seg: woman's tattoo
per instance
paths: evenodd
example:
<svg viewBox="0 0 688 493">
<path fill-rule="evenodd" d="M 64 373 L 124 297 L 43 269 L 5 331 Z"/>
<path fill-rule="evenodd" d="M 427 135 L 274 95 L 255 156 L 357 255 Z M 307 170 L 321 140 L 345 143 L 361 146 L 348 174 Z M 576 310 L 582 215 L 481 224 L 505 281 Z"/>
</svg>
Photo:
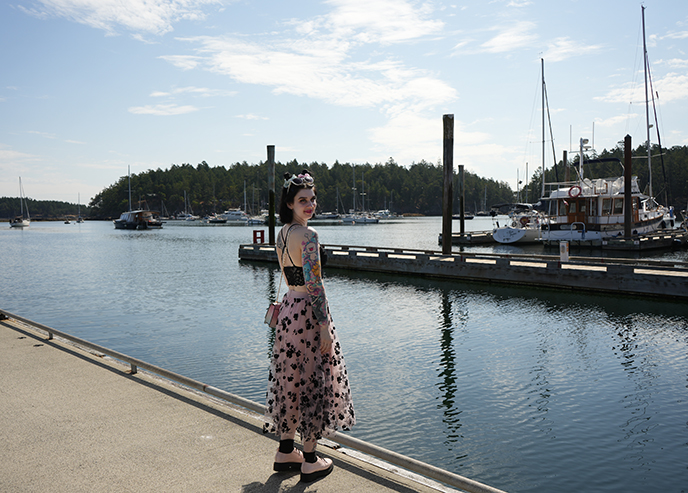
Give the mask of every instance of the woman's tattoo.
<svg viewBox="0 0 688 493">
<path fill-rule="evenodd" d="M 306 288 L 311 298 L 311 302 L 313 306 L 314 315 L 318 323 L 327 323 L 328 319 L 328 307 L 321 275 L 321 266 L 319 254 L 319 249 L 317 233 L 309 229 L 304 236 L 302 260 L 303 264 L 303 270 Z"/>
</svg>

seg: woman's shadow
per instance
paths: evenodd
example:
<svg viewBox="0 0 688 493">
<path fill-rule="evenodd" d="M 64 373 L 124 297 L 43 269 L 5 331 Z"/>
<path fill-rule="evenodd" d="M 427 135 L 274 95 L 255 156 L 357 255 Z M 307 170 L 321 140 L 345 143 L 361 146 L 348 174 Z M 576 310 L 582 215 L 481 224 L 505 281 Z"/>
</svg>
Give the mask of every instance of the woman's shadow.
<svg viewBox="0 0 688 493">
<path fill-rule="evenodd" d="M 294 474 L 288 474 L 282 472 L 272 474 L 265 483 L 258 482 L 258 481 L 242 486 L 241 493 L 266 493 L 285 492 L 296 493 L 303 492 L 308 485 L 313 483 L 306 483 L 298 482 L 292 486 L 283 485 L 284 482 L 294 477 Z"/>
</svg>

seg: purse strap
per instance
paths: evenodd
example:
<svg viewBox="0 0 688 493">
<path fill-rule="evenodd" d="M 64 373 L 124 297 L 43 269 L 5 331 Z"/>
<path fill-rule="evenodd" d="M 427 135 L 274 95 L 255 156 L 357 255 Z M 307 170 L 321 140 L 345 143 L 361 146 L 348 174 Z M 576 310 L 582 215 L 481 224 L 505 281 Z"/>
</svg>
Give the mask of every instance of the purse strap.
<svg viewBox="0 0 688 493">
<path fill-rule="evenodd" d="M 287 249 L 288 245 L 288 240 L 291 229 L 294 225 L 293 224 L 288 228 L 287 232 L 283 251 L 282 252 L 282 261 L 280 271 L 280 277 L 276 299 L 276 301 L 279 301 L 279 294 L 281 289 L 281 285 L 282 279 L 284 276 L 283 268 L 284 258 L 284 251 Z"/>
</svg>

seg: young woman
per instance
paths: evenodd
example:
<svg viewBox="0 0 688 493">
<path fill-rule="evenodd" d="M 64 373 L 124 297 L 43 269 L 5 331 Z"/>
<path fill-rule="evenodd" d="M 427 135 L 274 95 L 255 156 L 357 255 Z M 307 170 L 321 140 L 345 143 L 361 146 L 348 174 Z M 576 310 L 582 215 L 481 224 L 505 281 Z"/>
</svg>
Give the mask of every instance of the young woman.
<svg viewBox="0 0 688 493">
<path fill-rule="evenodd" d="M 267 415 L 271 423 L 270 430 L 280 436 L 279 449 L 275 457 L 274 471 L 301 470 L 301 481 L 309 482 L 329 474 L 333 468 L 332 459 L 316 457 L 317 440 L 339 429 L 348 430 L 356 423 L 347 372 L 341 349 L 330 314 L 321 275 L 321 263 L 317 232 L 306 224 L 315 214 L 317 194 L 312 176 L 305 170 L 297 176 L 286 173 L 279 212 L 283 226 L 276 241 L 276 248 L 281 269 L 289 289 L 282 301 L 270 366 L 267 397 Z M 294 448 L 294 438 L 298 430 L 303 446 L 303 453 Z"/>
</svg>

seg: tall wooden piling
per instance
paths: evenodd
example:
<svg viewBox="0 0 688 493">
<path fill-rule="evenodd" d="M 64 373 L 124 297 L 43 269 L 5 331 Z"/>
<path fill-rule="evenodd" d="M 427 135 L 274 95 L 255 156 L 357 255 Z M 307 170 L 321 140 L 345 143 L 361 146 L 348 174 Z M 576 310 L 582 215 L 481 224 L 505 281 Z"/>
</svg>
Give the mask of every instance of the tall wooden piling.
<svg viewBox="0 0 688 493">
<path fill-rule="evenodd" d="M 443 254 L 450 254 L 452 249 L 452 219 L 453 185 L 453 154 L 454 132 L 454 114 L 447 114 L 443 116 L 443 157 L 444 175 L 443 198 L 442 240 L 442 250 Z"/>
<path fill-rule="evenodd" d="M 459 177 L 459 204 L 460 226 L 460 234 L 462 238 L 465 233 L 465 190 L 464 169 L 464 165 L 458 165 Z"/>
<path fill-rule="evenodd" d="M 275 149 L 275 145 L 267 145 L 267 152 L 268 176 L 268 185 L 269 207 L 268 220 L 269 242 L 270 246 L 275 244 L 275 197 L 275 160 L 274 162 Z"/>
<path fill-rule="evenodd" d="M 631 136 L 627 135 L 624 140 L 624 236 L 627 240 L 631 238 L 632 220 L 632 182 L 632 159 Z"/>
</svg>

